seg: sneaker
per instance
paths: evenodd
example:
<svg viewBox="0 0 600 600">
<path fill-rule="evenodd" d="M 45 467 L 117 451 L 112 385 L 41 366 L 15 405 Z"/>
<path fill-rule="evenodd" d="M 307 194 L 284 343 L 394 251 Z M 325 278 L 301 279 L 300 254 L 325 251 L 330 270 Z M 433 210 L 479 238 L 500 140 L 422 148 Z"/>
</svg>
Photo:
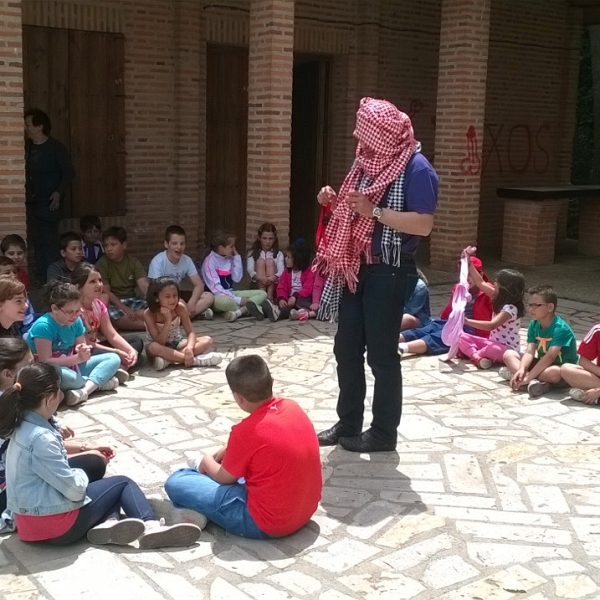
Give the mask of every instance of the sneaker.
<svg viewBox="0 0 600 600">
<path fill-rule="evenodd" d="M 259 307 L 252 301 L 247 301 L 246 307 L 250 316 L 254 317 L 257 321 L 261 321 L 265 318 Z"/>
<path fill-rule="evenodd" d="M 108 391 L 115 390 L 119 385 L 119 381 L 116 376 L 113 376 L 106 382 L 97 388 L 101 391 Z"/>
<path fill-rule="evenodd" d="M 498 372 L 498 375 L 504 380 L 509 381 L 513 378 L 513 374 L 508 367 L 504 366 L 501 366 Z"/>
<path fill-rule="evenodd" d="M 487 369 L 491 368 L 493 362 L 489 359 L 484 357 L 484 358 L 479 359 L 479 360 L 476 364 L 479 369 Z"/>
<path fill-rule="evenodd" d="M 207 517 L 203 514 L 191 509 L 175 507 L 171 501 L 167 499 L 149 498 L 148 500 L 156 517 L 164 519 L 166 525 L 174 525 L 178 523 L 191 523 L 199 527 L 201 530 L 205 528 L 208 521 Z"/>
<path fill-rule="evenodd" d="M 586 402 L 585 397 L 586 392 L 584 390 L 576 388 L 572 388 L 569 392 L 569 396 L 574 400 L 581 402 Z M 593 402 L 589 404 L 593 405 L 600 405 L 600 397 Z"/>
<path fill-rule="evenodd" d="M 112 519 L 99 524 L 94 527 L 87 532 L 87 538 L 89 542 L 95 545 L 103 545 L 107 544 L 126 545 L 131 543 L 139 538 L 144 532 L 146 528 L 144 523 L 141 519 L 126 518 L 121 520 Z"/>
<path fill-rule="evenodd" d="M 299 311 L 296 309 L 291 309 L 289 315 L 289 320 L 298 320 L 299 316 Z"/>
<path fill-rule="evenodd" d="M 154 360 L 154 366 L 157 371 L 159 371 L 163 370 L 172 363 L 170 363 L 170 362 L 165 359 L 161 357 L 155 357 Z"/>
<path fill-rule="evenodd" d="M 139 538 L 139 545 L 140 549 L 156 549 L 166 547 L 188 547 L 195 543 L 199 538 L 201 534 L 201 530 L 197 525 L 190 523 L 178 523 L 170 526 L 164 525 L 165 521 L 161 518 L 158 525 L 147 525 L 144 533 Z"/>
<path fill-rule="evenodd" d="M 88 395 L 86 391 L 82 387 L 82 389 L 70 390 L 64 391 L 64 401 L 67 406 L 75 406 L 83 403 L 88 400 Z"/>
<path fill-rule="evenodd" d="M 213 310 L 210 308 L 208 308 L 202 313 L 202 317 L 206 320 L 213 320 L 214 314 Z"/>
<path fill-rule="evenodd" d="M 210 353 L 201 354 L 194 357 L 194 366 L 205 367 L 211 366 L 215 366 L 221 363 L 223 359 L 222 354 L 215 352 L 208 352 Z"/>
<path fill-rule="evenodd" d="M 532 379 L 527 386 L 527 390 L 531 398 L 537 398 L 547 393 L 550 389 L 550 384 L 546 382 L 541 381 L 537 379 Z"/>
<path fill-rule="evenodd" d="M 224 320 L 230 322 L 236 321 L 238 317 L 237 316 L 234 311 L 224 311 L 223 316 Z"/>
<path fill-rule="evenodd" d="M 265 316 L 272 322 L 276 322 L 280 315 L 280 311 L 279 307 L 278 307 L 273 304 L 267 299 L 261 305 Z"/>
<path fill-rule="evenodd" d="M 115 375 L 120 385 L 121 385 L 129 381 L 130 377 L 130 376 L 127 370 L 120 368 L 116 371 Z"/>
<path fill-rule="evenodd" d="M 310 319 L 309 311 L 305 309 L 300 309 L 298 312 L 298 320 L 301 321 L 306 321 Z"/>
<path fill-rule="evenodd" d="M 195 455 L 188 457 L 187 462 L 188 466 L 192 469 L 198 471 L 202 456 L 201 454 L 195 454 Z"/>
</svg>

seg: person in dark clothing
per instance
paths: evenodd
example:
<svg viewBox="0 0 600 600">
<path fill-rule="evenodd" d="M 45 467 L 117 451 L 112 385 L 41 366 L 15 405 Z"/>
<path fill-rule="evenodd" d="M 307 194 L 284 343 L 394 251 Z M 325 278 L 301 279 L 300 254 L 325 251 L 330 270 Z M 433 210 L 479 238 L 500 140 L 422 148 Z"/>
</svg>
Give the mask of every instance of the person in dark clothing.
<svg viewBox="0 0 600 600">
<path fill-rule="evenodd" d="M 60 258 L 58 239 L 58 224 L 60 217 L 60 204 L 75 175 L 69 152 L 63 144 L 50 136 L 51 124 L 48 115 L 40 109 L 30 109 L 24 114 L 25 131 L 27 138 L 25 151 L 27 220 L 30 231 L 29 239 L 33 240 L 38 283 L 46 282 L 46 272 L 49 265 Z"/>
</svg>

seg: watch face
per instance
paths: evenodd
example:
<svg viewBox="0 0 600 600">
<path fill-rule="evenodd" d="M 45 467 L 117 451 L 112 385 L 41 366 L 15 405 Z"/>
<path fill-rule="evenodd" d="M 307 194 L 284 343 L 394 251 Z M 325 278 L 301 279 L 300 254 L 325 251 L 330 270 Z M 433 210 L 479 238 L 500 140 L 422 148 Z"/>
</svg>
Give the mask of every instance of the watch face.
<svg viewBox="0 0 600 600">
<path fill-rule="evenodd" d="M 373 210 L 373 218 L 378 219 L 382 216 L 382 209 L 379 207 L 375 207 Z"/>
</svg>

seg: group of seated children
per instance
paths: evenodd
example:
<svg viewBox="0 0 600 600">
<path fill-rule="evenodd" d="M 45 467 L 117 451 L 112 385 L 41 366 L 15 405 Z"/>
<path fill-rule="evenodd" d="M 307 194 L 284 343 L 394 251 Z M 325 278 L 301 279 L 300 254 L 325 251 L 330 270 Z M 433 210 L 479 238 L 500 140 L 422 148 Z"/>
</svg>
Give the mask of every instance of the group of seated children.
<svg viewBox="0 0 600 600">
<path fill-rule="evenodd" d="M 458 341 L 458 356 L 471 360 L 478 368 L 487 369 L 494 364 L 500 364 L 499 376 L 509 382 L 514 391 L 525 387 L 531 397 L 536 398 L 548 392 L 552 385 L 571 385 L 570 398 L 590 404 L 598 404 L 600 397 L 600 326 L 596 325 L 590 330 L 577 350 L 575 334 L 569 324 L 556 314 L 557 294 L 550 286 L 536 286 L 528 290 L 528 306 L 531 319 L 527 331 L 527 345 L 523 353 L 520 349 L 520 324 L 525 311 L 525 280 L 522 274 L 512 269 L 501 269 L 492 282 L 488 281 L 479 258 L 468 254 L 468 274 L 469 296 L 464 312 L 464 325 Z M 442 334 L 453 308 L 453 294 L 439 317 L 426 324 L 401 332 L 398 348 L 400 353 L 440 355 L 448 353 L 450 349 L 444 342 Z M 405 311 L 402 324 L 413 322 L 411 312 Z M 412 305 L 409 298 L 406 307 Z"/>
<path fill-rule="evenodd" d="M 190 468 L 177 471 L 165 482 L 165 489 L 172 502 L 150 502 L 134 481 L 123 475 L 104 477 L 107 463 L 116 455 L 112 448 L 73 441 L 74 432 L 56 421 L 55 413 L 63 398 L 61 375 L 51 364 L 36 362 L 27 345 L 21 338 L 0 339 L 0 391 L 3 407 L 0 416 L 0 532 L 16 531 L 21 541 L 59 546 L 70 545 L 84 538 L 94 545 L 128 545 L 137 541 L 140 549 L 190 546 L 197 541 L 207 518 L 234 534 L 255 539 L 266 539 L 290 535 L 304 526 L 317 509 L 322 489 L 322 472 L 319 447 L 314 427 L 304 412 L 294 401 L 274 396 L 272 377 L 264 360 L 256 355 L 238 357 L 226 368 L 226 377 L 236 403 L 248 416 L 232 428 L 227 446 L 211 456 L 195 456 L 189 460 Z M 173 521 L 168 526 L 160 515 L 161 510 Z"/>
</svg>

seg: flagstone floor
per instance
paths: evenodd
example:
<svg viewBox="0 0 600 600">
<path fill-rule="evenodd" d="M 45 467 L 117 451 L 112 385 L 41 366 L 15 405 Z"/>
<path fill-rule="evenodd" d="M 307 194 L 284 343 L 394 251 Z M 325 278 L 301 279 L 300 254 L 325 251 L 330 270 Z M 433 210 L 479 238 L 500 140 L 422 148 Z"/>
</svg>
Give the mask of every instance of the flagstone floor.
<svg viewBox="0 0 600 600">
<path fill-rule="evenodd" d="M 481 599 L 485 600 L 579 598 L 600 598 L 600 410 L 568 400 L 564 389 L 535 400 L 511 391 L 494 370 L 480 371 L 465 363 L 440 364 L 436 357 L 404 359 L 404 412 L 397 452 L 358 456 L 337 448 L 322 450 L 324 485 L 322 503 L 310 524 L 289 538 L 258 542 L 230 536 L 210 523 L 195 547 L 177 551 L 140 552 L 135 548 L 94 548 L 85 543 L 58 549 L 21 543 L 14 534 L 0 538 L 0 597 L 9 600 L 107 600 L 203 599 L 220 600 Z M 211 369 L 169 369 L 158 374 L 146 366 L 128 385 L 92 399 L 80 409 L 62 412 L 63 422 L 75 429 L 77 438 L 112 444 L 118 451 L 108 470 L 132 476 L 149 494 L 164 495 L 162 485 L 168 474 L 185 463 L 186 452 L 214 450 L 226 442 L 230 426 L 243 417 L 228 391 L 223 366 Z M 298 400 L 318 429 L 334 424 L 337 385 L 332 347 L 334 326 L 319 322 L 260 324 L 249 319 L 230 324 L 219 321 L 196 323 L 197 330 L 211 334 L 226 358 L 257 352 L 269 362 L 279 394 Z M 559 313 L 573 324 L 579 339 L 598 318 L 598 306 L 561 300 Z M 433 304 L 436 313 L 448 296 L 449 286 L 434 289 Z"/>
</svg>

